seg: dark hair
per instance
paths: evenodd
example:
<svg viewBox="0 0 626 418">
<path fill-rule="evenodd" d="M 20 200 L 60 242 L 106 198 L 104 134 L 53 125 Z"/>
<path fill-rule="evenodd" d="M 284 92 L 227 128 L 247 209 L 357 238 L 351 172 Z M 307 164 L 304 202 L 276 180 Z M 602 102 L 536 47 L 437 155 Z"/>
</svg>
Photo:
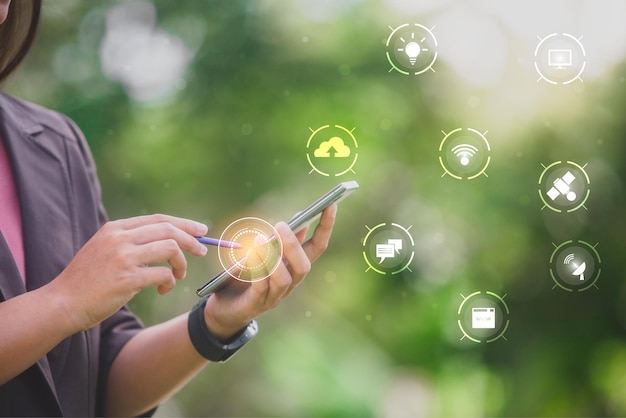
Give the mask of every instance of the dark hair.
<svg viewBox="0 0 626 418">
<path fill-rule="evenodd" d="M 0 25 L 0 83 L 4 81 L 19 64 L 27 53 L 34 40 L 37 29 L 41 8 L 41 0 L 16 0 L 11 2 L 7 17 L 4 23 Z"/>
</svg>

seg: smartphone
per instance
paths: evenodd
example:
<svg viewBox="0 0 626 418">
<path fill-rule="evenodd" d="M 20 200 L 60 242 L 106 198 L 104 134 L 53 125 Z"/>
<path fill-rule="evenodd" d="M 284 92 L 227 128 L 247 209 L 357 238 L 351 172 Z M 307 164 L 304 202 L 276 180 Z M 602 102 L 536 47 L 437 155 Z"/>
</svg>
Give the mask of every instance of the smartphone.
<svg viewBox="0 0 626 418">
<path fill-rule="evenodd" d="M 303 210 L 297 213 L 288 223 L 289 226 L 295 233 L 301 230 L 321 215 L 322 211 L 327 208 L 330 204 L 338 202 L 345 198 L 355 190 L 359 188 L 359 184 L 355 181 L 347 181 L 339 184 L 325 194 L 313 203 Z M 217 291 L 227 284 L 228 279 L 236 280 L 231 276 L 227 270 L 224 270 L 195 291 L 201 297 Z"/>
</svg>

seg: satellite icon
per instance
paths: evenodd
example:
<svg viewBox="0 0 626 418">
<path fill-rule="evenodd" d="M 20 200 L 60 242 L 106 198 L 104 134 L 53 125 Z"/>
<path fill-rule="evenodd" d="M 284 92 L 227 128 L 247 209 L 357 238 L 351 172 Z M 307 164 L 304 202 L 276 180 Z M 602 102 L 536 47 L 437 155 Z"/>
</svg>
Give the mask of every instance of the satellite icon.
<svg viewBox="0 0 626 418">
<path fill-rule="evenodd" d="M 450 149 L 456 157 L 459 158 L 459 161 L 462 166 L 466 166 L 470 163 L 470 159 L 478 152 L 478 148 L 470 144 L 460 144 Z"/>
<path fill-rule="evenodd" d="M 553 201 L 557 199 L 560 195 L 566 196 L 567 200 L 571 202 L 576 200 L 577 196 L 575 192 L 570 189 L 570 186 L 576 178 L 569 170 L 567 173 L 553 182 L 554 186 L 546 193 Z"/>
<path fill-rule="evenodd" d="M 571 161 L 557 161 L 549 165 L 541 164 L 544 169 L 539 178 L 538 184 L 539 188 L 538 192 L 543 205 L 540 209 L 548 208 L 556 212 L 565 213 L 571 213 L 581 208 L 588 209 L 585 205 L 590 195 L 590 179 L 585 169 L 587 165 L 580 165 Z"/>
<path fill-rule="evenodd" d="M 574 271 L 570 274 L 574 276 L 579 276 L 580 280 L 584 282 L 585 278 L 584 274 L 586 270 L 586 262 L 583 262 L 579 265 L 575 262 L 575 258 L 574 254 L 568 254 L 564 259 L 563 263 L 566 265 L 570 265 L 570 264 L 574 267 Z"/>
</svg>

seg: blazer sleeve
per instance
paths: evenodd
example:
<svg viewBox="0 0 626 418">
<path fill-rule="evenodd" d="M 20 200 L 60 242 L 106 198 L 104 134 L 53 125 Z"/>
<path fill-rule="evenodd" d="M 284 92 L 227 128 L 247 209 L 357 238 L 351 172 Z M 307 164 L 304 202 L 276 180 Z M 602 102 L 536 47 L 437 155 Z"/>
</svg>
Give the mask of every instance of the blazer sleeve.
<svg viewBox="0 0 626 418">
<path fill-rule="evenodd" d="M 99 369 L 97 387 L 98 396 L 96 404 L 96 416 L 105 416 L 105 411 L 106 389 L 111 367 L 116 357 L 127 342 L 141 330 L 142 326 L 139 320 L 130 311 L 127 307 L 124 307 L 115 314 L 100 324 L 100 344 Z M 145 416 L 151 416 L 157 409 L 154 409 Z"/>
</svg>

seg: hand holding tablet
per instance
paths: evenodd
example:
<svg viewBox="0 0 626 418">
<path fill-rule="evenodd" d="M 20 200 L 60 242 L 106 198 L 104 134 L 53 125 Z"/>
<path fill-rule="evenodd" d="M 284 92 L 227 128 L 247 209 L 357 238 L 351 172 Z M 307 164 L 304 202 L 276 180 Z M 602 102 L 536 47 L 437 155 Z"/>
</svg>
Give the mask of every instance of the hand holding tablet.
<svg viewBox="0 0 626 418">
<path fill-rule="evenodd" d="M 241 279 L 242 271 L 247 269 L 251 271 L 248 261 L 256 263 L 268 258 L 273 259 L 278 254 L 278 263 L 283 252 L 275 254 L 277 246 L 280 247 L 278 236 L 275 232 L 269 230 L 256 237 L 253 243 L 241 244 L 237 238 L 225 241 L 220 238 L 219 242 L 229 244 L 219 246 L 221 252 L 227 251 L 231 257 L 230 266 L 225 266 L 223 271 L 195 291 L 201 297 L 217 291 L 227 284 L 229 278 Z M 306 208 L 295 215 L 287 224 L 294 232 L 298 232 L 317 218 L 329 205 L 341 201 L 359 187 L 357 181 L 347 181 L 336 186 Z M 266 273 L 258 277 L 248 277 L 243 281 L 253 281 L 268 276 L 274 266 L 274 260 L 271 260 L 272 266 L 258 266 Z M 255 228 L 242 228 L 242 238 L 245 231 L 251 238 L 257 232 Z M 254 257 L 249 256 L 254 252 Z M 243 247 L 238 249 L 237 245 Z M 223 261 L 220 254 L 220 261 Z M 256 275 L 261 274 L 255 271 Z"/>
</svg>

